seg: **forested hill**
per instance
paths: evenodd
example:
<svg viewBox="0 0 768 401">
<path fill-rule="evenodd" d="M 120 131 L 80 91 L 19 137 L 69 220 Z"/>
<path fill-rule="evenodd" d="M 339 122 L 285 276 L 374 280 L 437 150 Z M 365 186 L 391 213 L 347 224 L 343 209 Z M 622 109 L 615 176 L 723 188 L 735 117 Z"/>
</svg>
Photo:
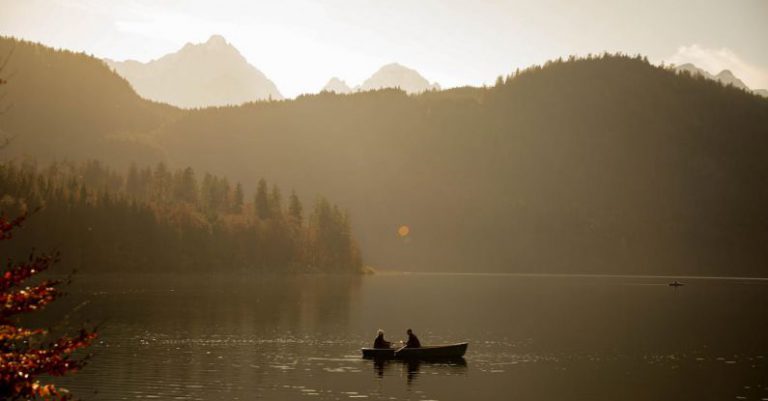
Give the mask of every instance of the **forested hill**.
<svg viewBox="0 0 768 401">
<path fill-rule="evenodd" d="M 321 94 L 288 102 L 199 111 L 164 128 L 161 140 L 173 163 L 196 163 L 204 168 L 242 178 L 261 172 L 311 192 L 321 185 L 352 210 L 370 264 L 406 269 L 538 272 L 751 275 L 768 275 L 768 185 L 768 100 L 744 91 L 653 66 L 641 59 L 616 56 L 555 62 L 503 78 L 494 88 L 464 88 L 412 96 L 393 90 L 347 95 Z M 411 226 L 411 236 L 403 239 L 394 234 L 401 223 Z"/>
<path fill-rule="evenodd" d="M 54 49 L 30 42 L 0 36 L 0 64 L 5 64 L 1 76 L 8 82 L 0 90 L 3 95 L 0 110 L 4 111 L 0 117 L 0 133 L 6 138 L 13 138 L 13 151 L 48 160 L 99 158 L 107 154 L 114 165 L 121 164 L 127 167 L 131 160 L 144 163 L 161 161 L 164 156 L 162 150 L 152 144 L 151 132 L 182 112 L 170 106 L 145 100 L 136 95 L 128 82 L 111 71 L 104 62 L 86 54 Z"/>
<path fill-rule="evenodd" d="M 290 185 L 300 193 L 326 193 L 355 216 L 354 228 L 370 265 L 408 270 L 444 270 L 528 272 L 768 275 L 768 150 L 768 99 L 714 82 L 652 65 L 640 58 L 611 55 L 551 62 L 500 79 L 494 87 L 453 89 L 410 96 L 393 89 L 345 95 L 326 93 L 281 102 L 260 102 L 237 107 L 181 111 L 136 99 L 147 112 L 148 129 L 130 128 L 125 136 L 150 145 L 169 166 L 189 166 L 251 184 L 261 177 Z M 35 111 L 41 119 L 54 118 L 56 109 L 41 100 Z M 56 97 L 61 105 L 78 93 L 73 89 L 58 88 Z M 125 159 L 124 153 L 105 152 L 99 157 Z M 56 137 L 55 129 L 35 131 L 35 135 Z M 396 235 L 399 225 L 409 225 L 409 236 Z M 40 92 L 17 89 L 34 99 Z M 66 127 L 77 127 L 73 119 Z"/>
<path fill-rule="evenodd" d="M 30 210 L 37 210 L 17 234 L 11 249 L 3 249 L 4 255 L 23 259 L 33 249 L 55 249 L 62 253 L 62 262 L 68 267 L 94 273 L 135 272 L 180 272 L 217 273 L 229 272 L 278 273 L 360 273 L 362 269 L 361 255 L 351 233 L 349 215 L 319 196 L 307 211 L 295 192 L 284 196 L 278 186 L 259 179 L 256 193 L 249 197 L 240 183 L 232 184 L 225 178 L 205 174 L 199 180 L 192 168 L 171 170 L 161 163 L 153 168 L 131 166 L 127 174 L 121 174 L 95 161 L 80 163 L 54 163 L 43 168 L 32 163 L 0 165 L 0 208 L 6 214 L 17 215 Z"/>
</svg>

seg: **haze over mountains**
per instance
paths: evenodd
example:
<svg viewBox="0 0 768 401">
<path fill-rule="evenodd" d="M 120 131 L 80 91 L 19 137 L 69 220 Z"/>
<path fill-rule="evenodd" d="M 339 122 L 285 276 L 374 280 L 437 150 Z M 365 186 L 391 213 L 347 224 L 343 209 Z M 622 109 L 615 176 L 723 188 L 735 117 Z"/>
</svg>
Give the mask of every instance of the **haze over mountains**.
<svg viewBox="0 0 768 401">
<path fill-rule="evenodd" d="M 699 75 L 712 80 L 720 82 L 726 85 L 732 85 L 737 88 L 755 93 L 768 98 L 768 89 L 751 89 L 742 81 L 738 78 L 729 70 L 723 70 L 715 75 L 711 74 L 705 70 L 690 63 L 686 63 L 675 67 L 674 68 L 678 71 L 683 71 L 695 75 Z"/>
<path fill-rule="evenodd" d="M 212 35 L 206 43 L 196 44 L 187 43 L 183 48 L 176 52 L 146 63 L 130 60 L 123 61 L 103 60 L 120 75 L 128 80 L 139 95 L 147 99 L 165 103 L 184 108 L 215 106 L 238 105 L 249 102 L 269 99 L 280 100 L 284 98 L 274 83 L 263 73 L 247 61 L 233 45 L 220 35 Z M 400 88 L 410 94 L 414 94 L 440 88 L 437 83 L 432 84 L 416 71 L 396 63 L 392 63 L 382 67 L 360 85 L 353 89 L 340 79 L 335 77 L 330 80 L 322 90 L 343 94 L 355 91 L 362 91 L 386 88 Z"/>
<path fill-rule="evenodd" d="M 283 97 L 273 82 L 251 64 L 222 36 L 214 35 L 207 42 L 200 44 L 187 44 L 179 51 L 145 63 L 132 60 L 122 61 L 104 60 L 119 74 L 128 80 L 137 92 L 145 98 L 185 108 L 213 106 L 238 105 L 246 102 L 271 99 L 279 100 Z"/>
<path fill-rule="evenodd" d="M 352 92 L 352 88 L 349 87 L 346 82 L 336 77 L 332 77 L 328 82 L 321 90 L 322 91 L 331 92 L 339 94 L 346 94 Z"/>
<path fill-rule="evenodd" d="M 420 93 L 431 90 L 439 90 L 440 86 L 436 83 L 431 83 L 415 70 L 409 68 L 396 63 L 391 63 L 382 67 L 360 85 L 359 90 L 366 91 L 387 88 L 399 88 L 409 94 L 413 94 Z"/>
<path fill-rule="evenodd" d="M 283 97 L 274 83 L 240 54 L 238 50 L 219 35 L 212 35 L 207 42 L 199 44 L 189 43 L 177 52 L 146 63 L 130 60 L 120 62 L 104 59 L 119 74 L 128 80 L 141 97 L 185 108 L 215 106 L 238 105 L 248 102 L 271 99 L 280 101 Z M 340 94 L 389 88 L 399 88 L 410 94 L 417 94 L 427 91 L 441 89 L 439 84 L 431 83 L 417 71 L 396 63 L 391 63 L 383 66 L 359 85 L 352 87 L 338 77 L 332 77 L 321 90 Z M 690 63 L 673 67 L 678 71 L 684 71 L 694 75 L 698 75 L 767 97 L 768 90 L 750 88 L 729 70 L 724 70 L 714 75 Z"/>
<path fill-rule="evenodd" d="M 551 62 L 500 80 L 496 87 L 432 91 L 410 96 L 400 90 L 387 89 L 343 95 L 323 93 L 280 102 L 258 102 L 235 107 L 183 110 L 139 98 L 125 81 L 96 58 L 10 39 L 0 39 L 0 55 L 16 47 L 7 69 L 15 73 L 4 90 L 11 107 L 0 119 L 0 129 L 16 138 L 4 151 L 4 158 L 33 157 L 37 160 L 98 158 L 122 169 L 135 160 L 141 163 L 164 161 L 175 168 L 188 165 L 242 182 L 248 192 L 261 177 L 296 191 L 304 200 L 322 192 L 350 211 L 366 264 L 404 270 L 745 275 L 766 275 L 768 263 L 768 186 L 768 99 L 710 80 L 654 66 L 641 59 L 617 56 Z M 411 228 L 408 238 L 397 237 L 397 227 L 404 224 Z"/>
<path fill-rule="evenodd" d="M 436 83 L 431 83 L 416 70 L 401 65 L 397 63 L 391 63 L 382 67 L 374 73 L 361 84 L 352 88 L 344 81 L 336 77 L 331 78 L 321 91 L 325 91 L 340 94 L 391 88 L 392 89 L 400 89 L 409 94 L 417 94 L 432 90 L 440 90 L 440 85 Z"/>
</svg>

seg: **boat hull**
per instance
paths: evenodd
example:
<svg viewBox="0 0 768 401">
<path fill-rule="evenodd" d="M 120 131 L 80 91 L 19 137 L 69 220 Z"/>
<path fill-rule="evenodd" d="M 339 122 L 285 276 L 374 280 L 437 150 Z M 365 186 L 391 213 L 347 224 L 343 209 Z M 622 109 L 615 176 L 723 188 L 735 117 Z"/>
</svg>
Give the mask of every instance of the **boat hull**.
<svg viewBox="0 0 768 401">
<path fill-rule="evenodd" d="M 397 349 L 391 348 L 387 349 L 373 348 L 363 348 L 362 353 L 364 358 L 384 359 L 416 359 L 425 360 L 442 359 L 461 358 L 466 352 L 469 343 L 462 343 L 428 346 L 417 348 L 409 348 Z"/>
</svg>

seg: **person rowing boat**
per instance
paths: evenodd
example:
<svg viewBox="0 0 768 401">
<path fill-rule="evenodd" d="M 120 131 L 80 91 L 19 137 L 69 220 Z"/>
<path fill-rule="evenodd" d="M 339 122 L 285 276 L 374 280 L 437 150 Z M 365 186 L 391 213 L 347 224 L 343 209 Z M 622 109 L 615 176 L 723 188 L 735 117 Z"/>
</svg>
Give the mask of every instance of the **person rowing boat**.
<svg viewBox="0 0 768 401">
<path fill-rule="evenodd" d="M 405 346 L 402 348 L 421 348 L 421 344 L 417 336 L 413 333 L 412 329 L 408 328 L 410 329 L 407 329 L 407 335 L 408 337 Z"/>
<path fill-rule="evenodd" d="M 373 348 L 379 349 L 380 348 L 387 349 L 391 347 L 391 343 L 385 340 L 384 338 L 384 334 L 383 330 L 379 329 L 377 332 L 377 337 L 375 338 Z"/>
</svg>

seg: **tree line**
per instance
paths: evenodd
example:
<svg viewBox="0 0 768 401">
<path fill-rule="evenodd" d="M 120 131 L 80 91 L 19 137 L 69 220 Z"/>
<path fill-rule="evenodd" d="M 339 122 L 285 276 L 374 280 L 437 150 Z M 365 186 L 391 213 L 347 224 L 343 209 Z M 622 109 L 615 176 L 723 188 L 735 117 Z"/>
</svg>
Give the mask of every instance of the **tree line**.
<svg viewBox="0 0 768 401">
<path fill-rule="evenodd" d="M 56 162 L 43 166 L 33 162 L 0 164 L 0 209 L 8 216 L 35 210 L 35 216 L 19 234 L 10 253 L 21 258 L 34 247 L 60 249 L 65 265 L 89 272 L 124 272 L 183 271 L 206 272 L 240 271 L 259 272 L 317 272 L 350 273 L 359 272 L 362 266 L 361 255 L 352 235 L 349 214 L 319 195 L 307 216 L 300 198 L 293 191 L 284 201 L 281 189 L 275 183 L 270 187 L 265 179 L 258 180 L 255 195 L 248 197 L 241 183 L 231 183 L 227 178 L 205 173 L 200 180 L 192 168 L 172 169 L 163 163 L 150 167 L 132 166 L 124 173 L 113 169 L 98 161 Z"/>
</svg>

